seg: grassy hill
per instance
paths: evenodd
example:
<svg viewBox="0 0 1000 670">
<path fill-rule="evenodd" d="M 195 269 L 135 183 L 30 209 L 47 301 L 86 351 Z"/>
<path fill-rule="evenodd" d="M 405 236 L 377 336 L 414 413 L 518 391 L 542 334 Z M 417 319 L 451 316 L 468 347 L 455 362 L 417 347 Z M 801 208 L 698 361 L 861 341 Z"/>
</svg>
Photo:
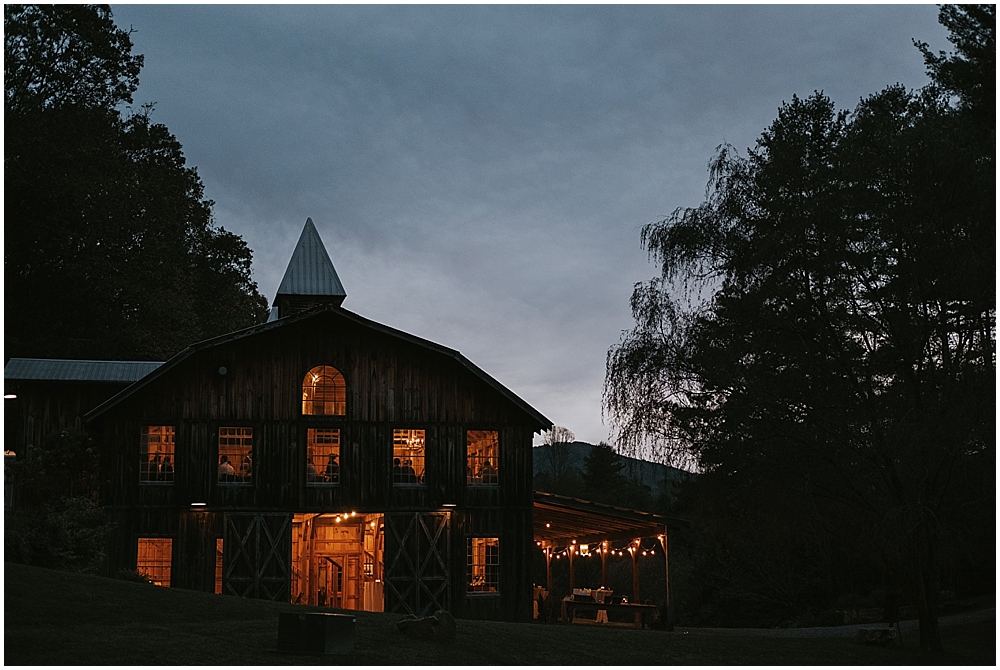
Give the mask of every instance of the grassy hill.
<svg viewBox="0 0 1000 670">
<path fill-rule="evenodd" d="M 874 648 L 835 638 L 785 639 L 730 635 L 686 634 L 619 628 L 459 621 L 456 640 L 451 644 L 406 639 L 395 630 L 399 615 L 357 612 L 356 652 L 341 656 L 302 656 L 275 653 L 278 612 L 293 610 L 292 605 L 220 596 L 61 572 L 5 563 L 4 665 L 626 665 L 995 665 L 995 621 L 943 629 L 948 654 L 934 657 L 913 648 Z"/>
</svg>

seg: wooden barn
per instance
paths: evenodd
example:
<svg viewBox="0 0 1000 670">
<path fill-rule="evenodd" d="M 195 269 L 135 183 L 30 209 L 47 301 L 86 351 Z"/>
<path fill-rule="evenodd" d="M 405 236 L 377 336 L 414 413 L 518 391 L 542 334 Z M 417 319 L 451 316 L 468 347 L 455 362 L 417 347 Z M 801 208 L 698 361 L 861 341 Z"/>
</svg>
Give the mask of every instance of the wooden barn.
<svg viewBox="0 0 1000 670">
<path fill-rule="evenodd" d="M 443 608 L 460 617 L 521 621 L 532 618 L 531 557 L 537 546 L 533 535 L 532 434 L 552 427 L 549 420 L 456 351 L 375 322 L 342 308 L 345 293 L 311 219 L 305 226 L 282 281 L 268 323 L 192 345 L 87 413 L 87 427 L 102 446 L 102 471 L 110 474 L 101 498 L 115 524 L 108 546 L 109 573 L 136 568 L 164 585 L 284 601 L 356 609 L 427 614 Z"/>
</svg>

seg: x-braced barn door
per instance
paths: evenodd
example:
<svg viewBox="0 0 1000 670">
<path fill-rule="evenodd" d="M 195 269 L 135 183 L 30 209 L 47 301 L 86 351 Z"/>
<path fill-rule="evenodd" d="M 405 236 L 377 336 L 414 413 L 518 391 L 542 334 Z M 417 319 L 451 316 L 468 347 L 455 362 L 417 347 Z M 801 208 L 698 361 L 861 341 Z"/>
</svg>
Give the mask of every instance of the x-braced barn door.
<svg viewBox="0 0 1000 670">
<path fill-rule="evenodd" d="M 450 513 L 433 513 L 385 514 L 385 601 L 386 611 L 407 613 L 422 616 L 441 610 L 450 610 L 450 581 L 449 574 L 450 538 Z"/>
<path fill-rule="evenodd" d="M 223 566 L 223 593 L 244 597 L 288 602 L 289 601 L 292 516 L 285 514 L 226 514 L 225 526 Z"/>
</svg>

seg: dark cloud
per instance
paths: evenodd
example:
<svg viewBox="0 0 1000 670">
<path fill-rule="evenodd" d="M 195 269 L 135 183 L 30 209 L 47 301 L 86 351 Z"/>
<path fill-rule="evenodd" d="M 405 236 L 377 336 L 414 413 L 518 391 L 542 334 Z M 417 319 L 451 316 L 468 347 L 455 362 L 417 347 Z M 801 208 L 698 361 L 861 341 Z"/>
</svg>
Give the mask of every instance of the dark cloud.
<svg viewBox="0 0 1000 670">
<path fill-rule="evenodd" d="M 910 38 L 947 47 L 933 6 L 648 6 L 403 6 L 125 5 L 113 7 L 119 25 L 135 27 L 136 52 L 147 54 L 136 102 L 156 101 L 155 119 L 166 124 L 182 143 L 190 163 L 198 167 L 220 224 L 242 235 L 255 252 L 255 276 L 265 294 L 272 297 L 306 216 L 314 218 L 348 292 L 347 307 L 371 318 L 458 349 L 545 414 L 591 442 L 608 437 L 599 415 L 605 352 L 631 324 L 628 303 L 633 284 L 656 274 L 638 244 L 640 226 L 703 199 L 707 162 L 720 142 L 750 147 L 784 101 L 822 89 L 844 108 L 889 84 L 924 85 L 923 63 Z"/>
</svg>

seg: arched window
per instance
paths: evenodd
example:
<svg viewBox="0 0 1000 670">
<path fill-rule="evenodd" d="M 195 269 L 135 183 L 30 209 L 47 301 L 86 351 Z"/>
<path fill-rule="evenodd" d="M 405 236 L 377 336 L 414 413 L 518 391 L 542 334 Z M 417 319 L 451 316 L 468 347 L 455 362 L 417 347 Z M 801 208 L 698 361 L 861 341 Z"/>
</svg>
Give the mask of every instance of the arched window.
<svg viewBox="0 0 1000 670">
<path fill-rule="evenodd" d="M 305 376 L 302 386 L 302 414 L 307 415 L 326 415 L 341 416 L 346 415 L 346 385 L 343 375 L 334 367 L 326 365 L 313 367 Z"/>
</svg>

